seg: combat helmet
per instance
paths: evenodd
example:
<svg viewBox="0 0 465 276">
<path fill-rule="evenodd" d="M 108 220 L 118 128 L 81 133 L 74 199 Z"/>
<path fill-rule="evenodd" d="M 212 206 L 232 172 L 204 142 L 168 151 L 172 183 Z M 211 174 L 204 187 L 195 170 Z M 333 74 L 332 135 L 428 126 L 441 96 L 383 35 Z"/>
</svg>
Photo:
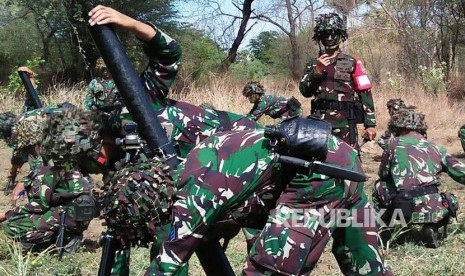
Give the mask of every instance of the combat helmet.
<svg viewBox="0 0 465 276">
<path fill-rule="evenodd" d="M 99 57 L 96 62 L 95 68 L 100 70 L 105 69 L 107 68 L 105 63 L 102 57 Z"/>
<path fill-rule="evenodd" d="M 0 113 L 0 139 L 2 139 L 9 144 L 11 144 L 11 138 L 13 125 L 15 124 L 16 118 L 15 114 L 11 112 Z"/>
<path fill-rule="evenodd" d="M 414 109 L 408 109 L 404 108 L 393 114 L 389 122 L 389 129 L 398 136 L 402 129 L 410 130 L 418 132 L 422 134 L 426 134 L 427 126 L 425 120 L 425 115 L 419 112 Z"/>
<path fill-rule="evenodd" d="M 321 42 L 323 38 L 327 35 L 328 32 L 334 33 L 340 40 L 345 41 L 348 37 L 347 29 L 342 18 L 338 14 L 334 13 L 329 13 L 325 14 L 320 14 L 316 19 L 316 23 L 314 29 L 314 36 L 311 38 L 317 42 Z"/>
<path fill-rule="evenodd" d="M 115 238 L 119 241 L 123 248 L 127 248 L 134 246 L 147 247 L 160 234 L 155 231 L 160 226 L 169 224 L 171 216 L 172 199 L 175 189 L 168 165 L 166 165 L 157 157 L 150 159 L 143 155 L 141 157 L 129 163 L 125 163 L 123 167 L 118 169 L 108 182 L 103 188 L 99 195 L 99 201 L 102 213 L 101 217 L 105 220 L 106 226 L 110 229 Z"/>
<path fill-rule="evenodd" d="M 253 94 L 264 94 L 265 92 L 264 86 L 259 82 L 257 81 L 251 81 L 246 84 L 242 92 L 243 96 L 248 97 Z"/>
<path fill-rule="evenodd" d="M 63 110 L 62 112 L 50 114 L 43 126 L 43 131 L 42 142 L 43 152 L 42 156 L 48 162 L 52 161 L 54 166 L 63 167 L 67 169 L 71 169 L 75 167 L 79 160 L 84 157 L 89 157 L 93 159 L 98 159 L 103 140 L 101 134 L 103 126 L 103 120 L 100 114 L 95 112 L 78 110 Z"/>
</svg>

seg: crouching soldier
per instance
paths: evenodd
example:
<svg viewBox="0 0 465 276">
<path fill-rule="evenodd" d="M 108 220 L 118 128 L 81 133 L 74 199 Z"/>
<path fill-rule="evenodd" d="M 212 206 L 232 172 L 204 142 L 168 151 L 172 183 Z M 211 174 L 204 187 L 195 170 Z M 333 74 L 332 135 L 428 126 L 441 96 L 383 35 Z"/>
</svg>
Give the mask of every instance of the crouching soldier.
<svg viewBox="0 0 465 276">
<path fill-rule="evenodd" d="M 448 153 L 444 147 L 435 145 L 425 138 L 427 128 L 423 114 L 411 109 L 402 109 L 393 115 L 389 123 L 389 128 L 395 137 L 390 140 L 383 154 L 379 170 L 380 179 L 375 186 L 373 197 L 376 209 L 384 211 L 382 218 L 388 226 L 392 219 L 403 219 L 407 222 L 422 225 L 422 239 L 426 246 L 435 248 L 439 246 L 438 229 L 444 225 L 444 231 L 451 218 L 456 216 L 458 205 L 457 198 L 452 194 L 439 192 L 438 188 L 441 184 L 440 174 L 445 171 L 453 180 L 465 185 L 465 165 Z"/>
<path fill-rule="evenodd" d="M 254 105 L 247 115 L 249 117 L 256 121 L 260 119 L 263 115 L 267 115 L 274 119 L 281 118 L 279 119 L 284 119 L 295 116 L 300 116 L 302 112 L 301 104 L 296 98 L 292 97 L 288 99 L 282 96 L 278 96 L 269 94 L 265 94 L 265 90 L 263 85 L 260 82 L 254 81 L 247 83 L 243 90 L 243 95 Z"/>
<path fill-rule="evenodd" d="M 60 251 L 74 252 L 82 240 L 82 234 L 87 228 L 91 219 L 96 215 L 95 203 L 91 195 L 91 183 L 83 174 L 84 169 L 83 164 L 88 168 L 91 161 L 99 162 L 98 155 L 102 141 L 100 137 L 100 124 L 97 118 L 92 117 L 90 113 L 82 113 L 76 110 L 72 111 L 66 110 L 50 114 L 46 117 L 39 116 L 27 121 L 35 134 L 39 138 L 34 147 L 48 165 L 33 169 L 24 180 L 15 187 L 14 196 L 19 197 L 27 191 L 29 201 L 25 205 L 16 207 L 0 215 L 0 221 L 8 237 L 19 240 L 22 244 L 24 250 L 41 250 L 55 243 Z"/>
<path fill-rule="evenodd" d="M 286 214 L 306 209 L 309 213 L 327 210 L 323 215 L 325 222 L 332 209 L 345 209 L 362 221 L 364 212 L 371 209 L 363 190 L 363 182 L 350 181 L 305 170 L 298 170 L 279 161 L 281 152 L 300 159 L 318 159 L 344 168 L 348 171 L 363 173 L 356 151 L 346 143 L 330 134 L 330 125 L 318 119 L 293 118 L 284 121 L 275 129 L 236 131 L 217 133 L 199 143 L 188 155 L 180 166 L 174 179 L 177 190 L 174 196 L 171 230 L 169 237 L 163 244 L 146 275 L 178 275 L 203 239 L 208 238 L 216 224 L 230 217 L 240 225 L 250 227 L 249 222 L 260 229 L 266 224 L 265 228 L 254 245 L 243 273 L 249 275 L 263 275 L 274 274 L 297 275 L 309 274 L 316 264 L 331 236 L 335 239 L 333 250 L 343 272 L 376 275 L 389 274 L 377 250 L 376 226 L 372 224 L 356 228 L 349 223 L 345 228 L 335 223 L 324 223 L 315 216 L 311 222 L 297 225 L 286 223 Z M 236 209 L 245 209 L 257 214 L 260 208 L 262 215 L 251 219 L 234 216 Z M 275 211 L 268 218 L 268 214 L 275 206 L 276 199 L 278 203 Z"/>
</svg>

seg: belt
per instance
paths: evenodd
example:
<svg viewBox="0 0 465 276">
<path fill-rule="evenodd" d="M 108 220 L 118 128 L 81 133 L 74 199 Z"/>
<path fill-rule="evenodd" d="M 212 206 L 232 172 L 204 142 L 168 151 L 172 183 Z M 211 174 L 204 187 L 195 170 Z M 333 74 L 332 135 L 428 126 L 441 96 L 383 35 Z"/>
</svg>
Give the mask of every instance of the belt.
<svg viewBox="0 0 465 276">
<path fill-rule="evenodd" d="M 438 193 L 438 189 L 437 186 L 433 185 L 434 186 L 421 187 L 417 187 L 416 189 L 408 191 L 398 191 L 401 193 L 407 193 L 412 197 L 417 197 L 425 195 Z"/>
<path fill-rule="evenodd" d="M 312 103 L 312 108 L 316 110 L 348 110 L 349 108 L 354 106 L 354 103 L 352 102 L 347 102 L 329 101 L 317 100 L 313 102 Z"/>
</svg>

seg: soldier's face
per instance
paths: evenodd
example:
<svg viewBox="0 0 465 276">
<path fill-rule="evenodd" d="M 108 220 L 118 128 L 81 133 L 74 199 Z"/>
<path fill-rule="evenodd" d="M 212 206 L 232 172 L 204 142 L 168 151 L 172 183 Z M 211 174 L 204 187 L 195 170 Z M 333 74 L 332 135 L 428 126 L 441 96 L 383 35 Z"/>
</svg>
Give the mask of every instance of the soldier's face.
<svg viewBox="0 0 465 276">
<path fill-rule="evenodd" d="M 254 103 L 257 102 L 260 97 L 260 95 L 258 94 L 252 94 L 247 97 L 250 103 Z"/>
<path fill-rule="evenodd" d="M 321 41 L 323 45 L 324 45 L 326 49 L 333 49 L 338 47 L 339 46 L 340 38 L 340 34 L 337 32 L 335 32 L 331 29 L 327 29 L 329 30 L 325 30 L 322 34 L 322 38 Z"/>
</svg>

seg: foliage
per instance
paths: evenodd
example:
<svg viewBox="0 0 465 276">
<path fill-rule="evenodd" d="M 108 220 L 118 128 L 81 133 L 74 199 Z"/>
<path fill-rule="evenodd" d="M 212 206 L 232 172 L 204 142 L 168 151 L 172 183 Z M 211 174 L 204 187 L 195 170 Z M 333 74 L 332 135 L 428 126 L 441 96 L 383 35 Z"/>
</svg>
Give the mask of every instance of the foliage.
<svg viewBox="0 0 465 276">
<path fill-rule="evenodd" d="M 205 82 L 213 72 L 217 72 L 221 62 L 225 57 L 225 53 L 223 53 L 216 43 L 202 32 L 195 29 L 188 25 L 186 25 L 172 35 L 179 41 L 182 46 L 183 55 L 182 62 L 182 70 L 180 78 L 184 81 Z"/>
<path fill-rule="evenodd" d="M 87 25 L 88 13 L 93 7 L 94 1 L 79 0 L 75 1 L 19 0 L 15 1 L 4 1 L 2 13 L 5 17 L 5 22 L 14 22 L 10 24 L 0 24 L 0 38 L 4 38 L 1 49 L 13 49 L 0 53 L 0 60 L 6 60 L 10 66 L 15 62 L 38 56 L 45 60 L 45 74 L 49 75 L 60 76 L 65 79 L 76 81 L 86 77 L 99 55 L 92 39 L 89 34 Z M 172 1 L 164 1 L 152 0 L 148 1 L 102 0 L 97 3 L 112 7 L 130 16 L 155 23 L 159 27 L 169 31 L 175 28 L 174 19 L 176 15 Z M 142 57 L 140 47 L 136 50 L 132 46 L 141 43 L 133 37 L 129 38 L 126 33 L 120 35 L 122 41 L 127 50 L 130 57 Z M 19 47 L 24 43 L 29 50 Z M 25 42 L 21 42 L 20 37 L 24 37 Z M 10 35 L 14 39 L 8 41 Z"/>
<path fill-rule="evenodd" d="M 418 68 L 421 82 L 426 92 L 435 95 L 446 92 L 446 85 L 444 81 L 445 78 L 446 64 L 444 61 L 438 67 L 435 63 L 430 67 L 420 65 Z"/>
<path fill-rule="evenodd" d="M 24 94 L 25 88 L 23 83 L 18 73 L 17 68 L 14 68 L 10 74 L 8 78 L 8 84 L 6 90 L 3 90 L 4 93 L 12 95 Z M 45 61 L 36 56 L 35 58 L 28 60 L 26 60 L 25 66 L 32 70 L 32 71 L 36 73 L 34 75 L 34 79 L 37 86 L 40 82 L 37 73 L 41 65 Z"/>
<path fill-rule="evenodd" d="M 231 74 L 235 78 L 244 82 L 252 80 L 259 80 L 269 74 L 268 68 L 266 64 L 262 61 L 258 59 L 253 59 L 251 60 L 241 60 L 243 61 L 233 63 L 230 68 Z"/>
<path fill-rule="evenodd" d="M 271 63 L 271 59 L 273 55 L 272 49 L 278 38 L 279 34 L 275 31 L 264 31 L 259 34 L 256 38 L 250 40 L 248 47 L 249 48 L 253 58 L 261 61 L 266 64 Z"/>
</svg>

